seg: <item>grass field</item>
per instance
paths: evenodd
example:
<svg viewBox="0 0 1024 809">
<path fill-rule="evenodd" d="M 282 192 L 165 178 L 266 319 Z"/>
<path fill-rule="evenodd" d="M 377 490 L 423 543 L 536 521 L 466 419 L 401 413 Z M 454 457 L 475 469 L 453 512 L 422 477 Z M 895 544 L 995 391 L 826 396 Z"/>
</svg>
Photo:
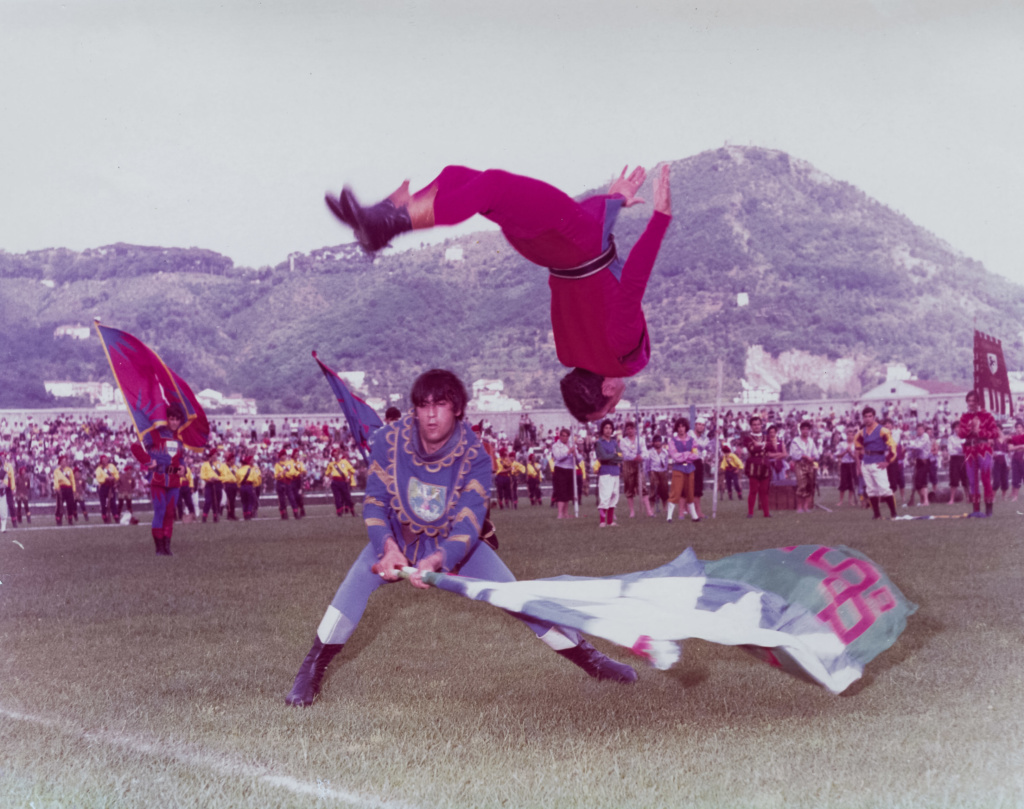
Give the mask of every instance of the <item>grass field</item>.
<svg viewBox="0 0 1024 809">
<path fill-rule="evenodd" d="M 282 701 L 335 587 L 366 540 L 361 522 L 317 509 L 304 521 L 177 525 L 170 558 L 155 557 L 146 526 L 18 529 L 0 540 L 0 807 L 602 807 L 1018 807 L 1024 805 L 1024 653 L 1022 649 L 1024 521 L 1013 504 L 998 504 L 993 520 L 875 521 L 859 508 L 746 520 L 739 504 L 725 502 L 717 520 L 697 524 L 622 518 L 620 528 L 598 531 L 592 501 L 579 521 L 557 522 L 547 507 L 495 513 L 504 559 L 520 578 L 621 573 L 660 565 L 691 545 L 702 559 L 791 544 L 846 544 L 870 555 L 920 609 L 897 644 L 870 664 L 864 678 L 840 697 L 771 669 L 739 650 L 696 641 L 686 644 L 682 661 L 666 673 L 643 667 L 633 687 L 594 681 L 538 643 L 521 625 L 493 608 L 435 590 L 422 593 L 403 583 L 378 591 L 357 634 L 332 665 L 321 699 L 310 709 L 290 709 Z M 936 506 L 911 513 L 955 514 L 963 508 Z M 622 661 L 627 652 L 594 642 Z"/>
</svg>

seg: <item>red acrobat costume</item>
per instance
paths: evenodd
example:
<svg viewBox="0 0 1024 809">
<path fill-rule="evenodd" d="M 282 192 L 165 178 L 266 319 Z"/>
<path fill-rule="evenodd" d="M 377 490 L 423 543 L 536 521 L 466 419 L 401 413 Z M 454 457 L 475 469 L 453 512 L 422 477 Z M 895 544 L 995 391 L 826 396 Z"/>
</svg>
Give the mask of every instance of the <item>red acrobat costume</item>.
<svg viewBox="0 0 1024 809">
<path fill-rule="evenodd" d="M 499 225 L 511 246 L 532 263 L 557 271 L 574 270 L 607 253 L 613 241 L 611 231 L 625 198 L 618 194 L 599 194 L 580 202 L 545 182 L 500 170 L 480 171 L 460 166 L 448 166 L 418 195 L 436 188 L 434 215 L 435 225 L 455 225 L 479 214 Z M 604 268 L 580 278 L 550 276 L 552 324 L 559 362 L 569 367 L 580 367 L 606 377 L 634 376 L 648 364 L 651 350 L 641 303 L 659 248 L 672 217 L 656 211 L 624 263 L 617 258 Z"/>
</svg>

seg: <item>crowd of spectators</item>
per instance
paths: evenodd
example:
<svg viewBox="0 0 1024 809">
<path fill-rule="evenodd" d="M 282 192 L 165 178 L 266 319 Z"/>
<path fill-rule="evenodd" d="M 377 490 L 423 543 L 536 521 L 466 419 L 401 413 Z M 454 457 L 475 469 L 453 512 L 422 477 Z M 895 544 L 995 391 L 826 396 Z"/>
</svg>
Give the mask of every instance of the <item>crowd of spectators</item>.
<svg viewBox="0 0 1024 809">
<path fill-rule="evenodd" d="M 120 471 L 134 471 L 134 497 L 146 497 L 146 485 L 130 446 L 139 439 L 128 417 L 100 415 L 58 415 L 41 418 L 28 415 L 23 418 L 0 418 L 0 446 L 19 474 L 26 475 L 31 501 L 56 500 L 53 473 L 63 455 L 74 470 L 77 485 L 84 488 L 78 495 L 78 500 L 95 499 L 98 485 L 95 472 L 105 454 Z M 273 467 L 281 449 L 298 450 L 306 469 L 305 489 L 329 489 L 329 481 L 324 482 L 324 471 L 334 449 L 340 447 L 355 462 L 360 457 L 343 418 L 314 420 L 300 418 L 212 420 L 208 447 L 216 447 L 224 458 L 230 451 L 239 459 L 252 453 L 265 481 L 274 481 Z M 196 488 L 201 491 L 199 469 L 205 454 L 188 452 L 187 463 L 193 474 Z"/>
<path fill-rule="evenodd" d="M 842 409 L 828 403 L 819 405 L 787 408 L 779 404 L 744 409 L 728 408 L 719 418 L 712 408 L 696 408 L 693 421 L 704 420 L 709 438 L 720 439 L 718 450 L 728 447 L 744 460 L 741 437 L 750 427 L 750 419 L 758 415 L 788 453 L 793 439 L 799 436 L 801 422 L 811 422 L 810 436 L 820 452 L 818 481 L 827 485 L 837 485 L 839 477 L 839 454 L 850 430 L 859 431 L 863 425 L 861 403 L 853 403 Z M 921 424 L 932 441 L 933 463 L 936 470 L 933 493 L 938 480 L 949 481 L 950 448 L 957 452 L 957 442 L 949 440 L 965 407 L 961 401 L 934 402 L 928 409 L 907 406 L 897 400 L 874 404 L 880 422 L 889 425 L 899 448 L 898 461 L 905 469 L 909 481 L 920 453 L 909 446 Z M 486 420 L 481 422 L 482 432 L 500 449 L 505 448 L 525 462 L 532 453 L 546 471 L 551 471 L 551 449 L 558 437 L 558 428 L 534 424 L 529 414 L 523 414 L 515 434 L 493 429 Z M 622 436 L 627 422 L 635 422 L 644 449 L 649 451 L 656 437 L 667 443 L 675 419 L 689 411 L 675 408 L 670 410 L 628 410 L 610 414 L 617 435 Z M 599 423 L 577 424 L 573 430 L 577 454 L 587 460 L 585 474 L 590 477 L 597 471 L 596 450 Z M 1017 418 L 1000 417 L 1005 439 L 995 443 L 995 467 L 1006 471 L 996 485 L 1004 494 L 1009 490 L 1010 464 L 1005 440 L 1014 432 L 1014 422 L 1024 418 L 1024 403 L 1018 403 Z M 795 480 L 794 464 L 787 458 L 774 463 L 773 480 Z M 708 443 L 706 463 L 713 462 L 716 441 Z"/>
<path fill-rule="evenodd" d="M 95 470 L 104 454 L 121 470 L 139 470 L 129 447 L 138 439 L 129 418 L 121 415 L 28 415 L 18 418 L 0 417 L 0 448 L 31 487 L 28 496 L 34 501 L 55 499 L 53 474 L 61 455 L 66 455 L 82 487 L 78 499 L 95 498 L 97 487 Z M 329 491 L 330 483 L 323 474 L 334 450 L 339 447 L 357 469 L 356 489 L 361 487 L 366 471 L 342 416 L 335 417 L 231 418 L 211 420 L 210 446 L 240 458 L 252 453 L 265 481 L 274 481 L 273 467 L 280 449 L 297 450 L 306 470 L 303 489 Z M 838 480 L 839 462 L 837 451 L 850 428 L 861 428 L 861 409 L 858 404 L 843 410 L 825 403 L 814 407 L 786 408 L 777 404 L 745 409 L 729 408 L 719 416 L 709 408 L 698 408 L 695 415 L 705 422 L 708 436 L 718 440 L 719 453 L 726 446 L 739 453 L 752 416 L 760 416 L 787 450 L 803 421 L 812 423 L 811 437 L 820 449 L 819 481 L 830 484 Z M 899 461 L 911 468 L 917 458 L 913 451 L 904 451 L 921 423 L 934 442 L 935 464 L 942 479 L 948 477 L 950 436 L 964 407 L 958 402 L 938 402 L 926 412 L 904 406 L 899 401 L 876 405 L 880 421 L 892 420 L 892 431 L 901 448 Z M 517 429 L 511 432 L 494 427 L 485 416 L 476 426 L 483 438 L 499 451 L 503 450 L 525 463 L 532 457 L 548 481 L 552 474 L 551 450 L 559 431 L 534 422 L 529 414 L 521 415 Z M 665 443 L 671 434 L 674 418 L 687 411 L 678 408 L 662 410 L 631 410 L 610 415 L 619 436 L 628 421 L 635 422 L 642 447 L 648 451 L 657 436 Z M 573 438 L 579 457 L 587 459 L 586 476 L 596 471 L 597 423 L 573 427 Z M 196 494 L 203 488 L 198 473 L 204 455 L 191 452 L 188 462 L 194 476 Z M 789 464 L 781 459 L 775 473 L 779 479 L 794 477 Z M 146 497 L 144 476 L 136 473 L 134 497 Z M 709 442 L 707 463 L 714 462 L 715 440 Z M 1013 433 L 1013 419 L 1003 419 L 1005 435 Z M 1006 457 L 1006 447 L 996 444 L 996 458 Z"/>
</svg>

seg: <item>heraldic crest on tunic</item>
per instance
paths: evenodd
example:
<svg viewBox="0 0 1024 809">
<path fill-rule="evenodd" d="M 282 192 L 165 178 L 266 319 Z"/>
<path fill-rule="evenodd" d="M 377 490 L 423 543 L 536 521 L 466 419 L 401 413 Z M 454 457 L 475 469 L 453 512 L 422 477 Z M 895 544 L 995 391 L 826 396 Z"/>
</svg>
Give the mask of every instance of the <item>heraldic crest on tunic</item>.
<svg viewBox="0 0 1024 809">
<path fill-rule="evenodd" d="M 487 492 L 488 488 L 475 479 L 471 473 L 473 463 L 482 450 L 479 441 L 468 425 L 457 421 L 454 434 L 439 452 L 428 456 L 423 456 L 415 424 L 415 417 L 411 413 L 387 428 L 382 438 L 386 443 L 387 462 L 385 470 L 374 464 L 372 470 L 385 485 L 390 496 L 391 507 L 403 525 L 407 525 L 415 532 L 434 538 L 446 538 L 457 516 L 455 512 L 463 491 Z M 399 489 L 398 480 L 408 480 L 404 490 Z"/>
</svg>

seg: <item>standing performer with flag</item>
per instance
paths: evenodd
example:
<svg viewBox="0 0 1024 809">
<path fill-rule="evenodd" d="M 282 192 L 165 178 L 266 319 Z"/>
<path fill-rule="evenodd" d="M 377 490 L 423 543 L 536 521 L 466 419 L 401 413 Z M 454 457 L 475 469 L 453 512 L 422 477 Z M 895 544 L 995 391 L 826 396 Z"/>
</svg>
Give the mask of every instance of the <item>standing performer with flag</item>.
<svg viewBox="0 0 1024 809">
<path fill-rule="evenodd" d="M 348 572 L 319 625 L 312 647 L 301 665 L 285 703 L 294 706 L 308 706 L 317 698 L 328 664 L 340 652 L 360 622 L 370 595 L 385 584 L 399 580 L 399 571 L 412 564 L 416 569 L 410 579 L 411 585 L 425 590 L 422 574 L 429 571 L 459 572 L 496 581 L 514 581 L 514 576 L 480 535 L 486 518 L 492 475 L 491 459 L 469 425 L 463 419 L 468 398 L 463 382 L 450 371 L 435 369 L 418 376 L 410 392 L 415 412 L 382 429 L 373 442 L 363 512 L 370 541 Z M 603 655 L 586 642 L 578 632 L 526 619 L 526 623 L 545 644 L 593 677 L 631 684 L 637 678 L 634 670 Z"/>
<path fill-rule="evenodd" d="M 649 362 L 651 347 L 641 303 L 660 245 L 671 219 L 669 168 L 666 164 L 654 179 L 654 215 L 624 263 L 618 258 L 612 231 L 620 209 L 644 202 L 636 196 L 647 175 L 640 166 L 627 176 L 625 167 L 608 191 L 578 202 L 545 182 L 499 170 L 479 171 L 460 166 L 448 166 L 428 186 L 411 195 L 408 180 L 383 201 L 371 207 L 361 207 L 347 186 L 337 199 L 328 193 L 326 201 L 333 214 L 353 229 L 362 248 L 370 254 L 386 246 L 393 237 L 407 231 L 460 223 L 478 214 L 498 224 L 512 247 L 530 261 L 550 271 L 552 325 L 559 362 L 574 369 L 562 379 L 561 388 L 566 407 L 580 421 L 598 421 L 614 409 L 626 388 L 623 378 L 638 374 Z"/>
<path fill-rule="evenodd" d="M 147 472 L 154 514 L 152 524 L 152 531 L 157 555 L 171 556 L 170 544 L 181 482 L 184 476 L 184 445 L 180 435 L 185 423 L 184 409 L 177 403 L 167 404 L 164 424 L 146 432 L 142 437 L 142 441 L 132 445 L 133 454 Z"/>
<path fill-rule="evenodd" d="M 154 510 L 152 532 L 157 555 L 171 555 L 170 545 L 180 483 L 184 474 L 183 457 L 186 447 L 197 451 L 206 445 L 210 430 L 205 414 L 188 385 L 164 364 L 157 354 L 136 338 L 126 332 L 101 325 L 97 318 L 95 325 L 115 377 L 128 408 L 140 440 L 132 445 L 132 451 L 147 475 Z"/>
</svg>

